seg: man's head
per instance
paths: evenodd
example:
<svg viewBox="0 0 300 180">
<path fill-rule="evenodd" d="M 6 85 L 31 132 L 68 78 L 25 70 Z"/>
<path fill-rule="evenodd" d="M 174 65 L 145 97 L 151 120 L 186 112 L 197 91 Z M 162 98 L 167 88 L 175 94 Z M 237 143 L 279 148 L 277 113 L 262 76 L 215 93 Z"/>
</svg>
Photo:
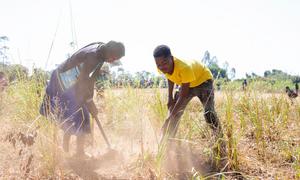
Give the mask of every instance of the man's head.
<svg viewBox="0 0 300 180">
<path fill-rule="evenodd" d="M 153 55 L 155 59 L 156 64 L 158 69 L 164 73 L 172 74 L 174 67 L 173 58 L 169 47 L 165 45 L 158 45 L 154 50 Z"/>
<path fill-rule="evenodd" d="M 105 58 L 106 62 L 112 63 L 113 62 L 121 58 L 125 55 L 125 48 L 123 44 L 124 43 L 113 41 L 109 41 L 109 42 L 105 44 Z"/>
</svg>

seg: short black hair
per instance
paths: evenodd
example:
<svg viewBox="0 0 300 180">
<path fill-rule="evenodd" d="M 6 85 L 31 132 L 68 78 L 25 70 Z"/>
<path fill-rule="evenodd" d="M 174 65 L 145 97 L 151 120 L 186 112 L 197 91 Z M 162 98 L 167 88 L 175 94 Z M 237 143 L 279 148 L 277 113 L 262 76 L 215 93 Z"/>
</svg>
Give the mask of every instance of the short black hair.
<svg viewBox="0 0 300 180">
<path fill-rule="evenodd" d="M 106 47 L 110 49 L 114 54 L 121 58 L 121 57 L 125 56 L 125 47 L 123 43 L 115 41 L 111 40 L 113 41 L 108 41 L 110 42 L 106 43 Z"/>
<path fill-rule="evenodd" d="M 157 46 L 154 50 L 153 54 L 154 58 L 160 57 L 164 57 L 165 58 L 171 56 L 171 52 L 170 48 L 166 45 L 161 45 Z"/>
</svg>

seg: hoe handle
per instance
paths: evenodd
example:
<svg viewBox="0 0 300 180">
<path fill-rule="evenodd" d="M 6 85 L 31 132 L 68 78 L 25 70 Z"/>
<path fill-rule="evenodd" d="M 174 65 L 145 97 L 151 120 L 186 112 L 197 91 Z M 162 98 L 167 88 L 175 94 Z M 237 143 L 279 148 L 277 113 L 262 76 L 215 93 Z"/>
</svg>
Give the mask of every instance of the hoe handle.
<svg viewBox="0 0 300 180">
<path fill-rule="evenodd" d="M 104 139 L 109 149 L 111 149 L 111 146 L 106 135 L 102 126 L 97 116 L 94 117 L 94 118 L 97 124 Z"/>
</svg>

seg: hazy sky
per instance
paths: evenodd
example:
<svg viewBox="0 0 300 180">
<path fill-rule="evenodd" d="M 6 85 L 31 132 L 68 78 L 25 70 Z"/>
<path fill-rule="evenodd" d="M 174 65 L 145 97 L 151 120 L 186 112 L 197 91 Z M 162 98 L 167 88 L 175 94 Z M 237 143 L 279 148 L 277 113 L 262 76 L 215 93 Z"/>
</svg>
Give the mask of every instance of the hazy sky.
<svg viewBox="0 0 300 180">
<path fill-rule="evenodd" d="M 137 0 L 86 0 L 82 1 L 76 0 L 51 0 L 47 1 L 37 0 L 0 0 L 0 36 L 6 35 L 11 40 L 6 44 L 10 47 L 9 54 L 12 62 L 29 66 L 33 64 L 44 69 L 52 41 L 54 42 L 47 69 L 51 69 L 66 59 L 66 53 L 73 51 L 69 44 L 74 38 L 72 37 L 71 18 L 74 23 L 78 46 L 81 47 L 91 42 L 98 41 L 106 42 L 110 40 L 122 41 L 126 47 L 126 56 L 121 60 L 125 69 L 132 72 L 143 70 L 157 73 L 152 55 L 153 49 L 160 44 L 168 44 L 171 48 L 173 55 L 186 59 L 197 59 L 201 60 L 206 50 L 210 52 L 212 56 L 216 56 L 221 64 L 228 60 L 230 66 L 236 68 L 238 77 L 244 77 L 246 72 L 253 72 L 262 75 L 264 71 L 276 68 L 294 74 L 300 75 L 300 67 L 299 63 L 300 57 L 300 0 L 225 0 L 153 0 L 149 1 Z M 72 7 L 72 19 L 70 15 L 70 3 Z M 55 38 L 54 34 L 58 26 Z"/>
</svg>

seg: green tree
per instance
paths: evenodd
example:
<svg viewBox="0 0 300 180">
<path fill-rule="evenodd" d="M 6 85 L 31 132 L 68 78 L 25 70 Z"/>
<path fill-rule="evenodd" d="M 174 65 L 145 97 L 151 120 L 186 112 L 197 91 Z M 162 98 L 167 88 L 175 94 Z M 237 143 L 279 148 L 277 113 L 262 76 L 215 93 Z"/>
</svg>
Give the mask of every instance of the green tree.
<svg viewBox="0 0 300 180">
<path fill-rule="evenodd" d="M 221 78 L 228 79 L 228 74 L 226 68 L 227 70 L 229 66 L 228 62 L 225 62 L 224 67 L 225 65 L 225 68 L 221 68 L 218 64 L 218 60 L 216 56 L 210 58 L 211 56 L 209 52 L 207 51 L 206 51 L 203 58 L 202 57 L 202 62 L 209 68 L 212 73 L 214 78 L 216 79 Z"/>
</svg>

